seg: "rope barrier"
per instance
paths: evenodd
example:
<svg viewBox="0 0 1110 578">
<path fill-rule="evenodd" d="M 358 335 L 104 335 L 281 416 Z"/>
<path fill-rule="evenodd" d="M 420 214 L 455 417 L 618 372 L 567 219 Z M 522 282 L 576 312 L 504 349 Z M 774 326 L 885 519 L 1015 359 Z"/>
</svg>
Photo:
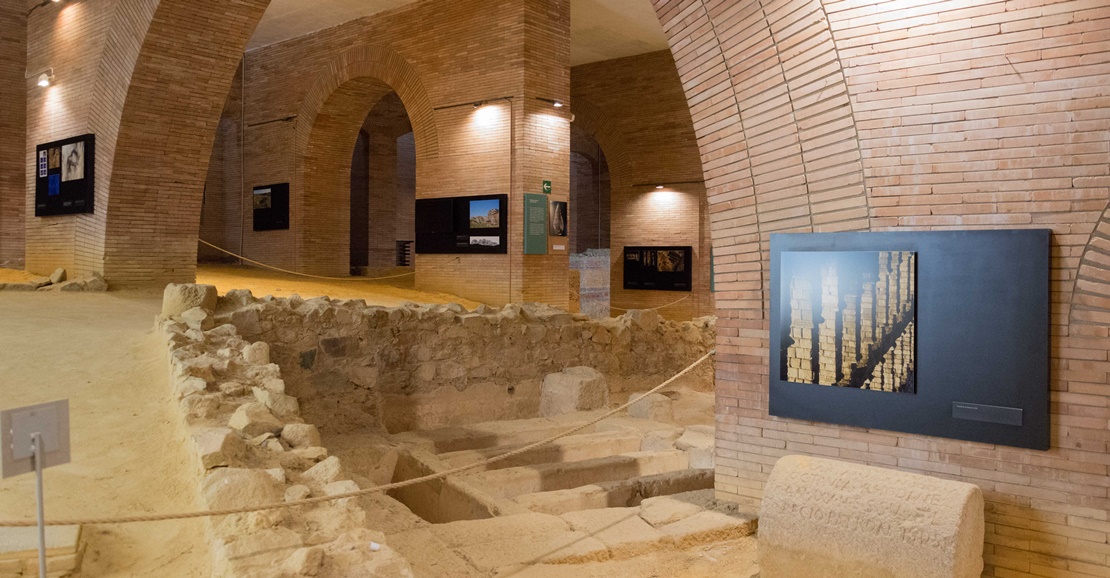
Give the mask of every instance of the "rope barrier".
<svg viewBox="0 0 1110 578">
<path fill-rule="evenodd" d="M 264 268 L 292 275 L 316 279 L 338 281 L 350 281 L 363 282 L 383 280 L 405 277 L 415 275 L 418 271 L 414 271 L 401 274 L 379 277 L 335 277 L 314 275 L 280 268 L 247 258 L 217 246 L 201 239 L 197 239 L 200 243 L 220 252 Z M 460 257 L 456 257 L 440 265 L 428 268 L 422 269 L 422 273 L 434 270 L 460 260 Z"/>
<path fill-rule="evenodd" d="M 691 294 L 684 297 L 675 301 L 658 307 L 646 309 L 638 308 L 634 308 L 630 309 L 613 306 L 611 304 L 610 308 L 621 311 L 629 311 L 636 310 L 653 311 L 658 310 L 675 305 L 690 298 Z"/>
<path fill-rule="evenodd" d="M 104 518 L 51 519 L 46 521 L 46 526 L 100 525 L 163 521 L 230 515 L 289 508 L 363 496 L 444 478 L 519 455 L 582 431 L 620 412 L 669 385 L 702 364 L 716 353 L 715 348 L 678 373 L 652 389 L 595 419 L 545 439 L 496 456 L 434 474 L 378 486 L 353 492 L 280 503 L 219 510 L 198 511 L 185 513 Z M 0 521 L 0 528 L 11 527 L 37 527 L 37 520 L 20 520 L 16 521 Z"/>
</svg>

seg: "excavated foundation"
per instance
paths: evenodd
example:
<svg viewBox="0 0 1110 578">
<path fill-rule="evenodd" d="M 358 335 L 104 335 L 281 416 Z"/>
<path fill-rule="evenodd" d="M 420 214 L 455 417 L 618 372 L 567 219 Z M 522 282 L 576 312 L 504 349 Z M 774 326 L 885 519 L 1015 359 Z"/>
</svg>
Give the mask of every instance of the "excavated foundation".
<svg viewBox="0 0 1110 578">
<path fill-rule="evenodd" d="M 228 576 L 280 568 L 294 575 L 346 575 L 357 567 L 409 568 L 418 576 L 481 576 L 518 564 L 566 564 L 624 558 L 654 548 L 677 548 L 750 535 L 754 520 L 713 510 L 713 395 L 709 393 L 712 368 L 707 364 L 625 411 L 593 424 L 609 409 L 676 374 L 704 355 L 715 337 L 712 319 L 677 324 L 643 311 L 600 322 L 543 306 L 512 306 L 468 312 L 457 306 L 368 307 L 357 301 L 257 298 L 234 290 L 207 309 L 202 304 L 212 299 L 198 286 L 170 286 L 163 317 L 176 389 L 194 435 L 210 508 L 330 495 L 438 474 L 475 463 L 466 471 L 390 491 L 214 522 L 221 544 L 216 556 Z M 580 427 L 581 431 L 492 464 L 483 461 Z M 387 544 L 389 555 L 347 554 L 349 544 Z M 228 493 L 238 483 L 249 491 Z"/>
</svg>

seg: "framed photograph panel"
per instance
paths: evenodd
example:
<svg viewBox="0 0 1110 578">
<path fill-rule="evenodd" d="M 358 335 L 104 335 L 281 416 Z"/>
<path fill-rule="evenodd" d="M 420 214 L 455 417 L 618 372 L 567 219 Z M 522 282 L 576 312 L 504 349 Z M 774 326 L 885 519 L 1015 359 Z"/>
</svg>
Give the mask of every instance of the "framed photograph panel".
<svg viewBox="0 0 1110 578">
<path fill-rule="evenodd" d="M 88 214 L 94 212 L 95 186 L 95 135 L 87 134 L 36 146 L 35 168 L 35 217 L 75 214 Z"/>
</svg>

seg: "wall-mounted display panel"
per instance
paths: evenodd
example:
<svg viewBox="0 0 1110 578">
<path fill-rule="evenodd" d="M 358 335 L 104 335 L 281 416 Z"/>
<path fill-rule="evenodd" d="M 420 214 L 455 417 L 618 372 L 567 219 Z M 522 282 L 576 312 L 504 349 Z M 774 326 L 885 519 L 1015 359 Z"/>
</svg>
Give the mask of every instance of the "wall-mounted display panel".
<svg viewBox="0 0 1110 578">
<path fill-rule="evenodd" d="M 487 253 L 502 254 L 507 253 L 507 229 L 508 195 L 486 195 L 482 196 L 459 197 L 432 199 L 420 199 L 416 201 L 416 253 L 421 254 L 432 254 Z"/>
<path fill-rule="evenodd" d="M 253 224 L 253 231 L 285 230 L 290 228 L 289 210 L 290 206 L 289 193 L 290 188 L 288 183 L 281 183 L 256 187 L 252 190 Z"/>
<path fill-rule="evenodd" d="M 93 213 L 95 193 L 95 135 L 88 134 L 36 146 L 35 185 L 35 217 L 60 215 Z"/>
<path fill-rule="evenodd" d="M 624 290 L 633 290 L 692 291 L 692 276 L 693 248 L 689 246 L 627 246 L 623 251 Z"/>
<path fill-rule="evenodd" d="M 983 231 L 801 234 L 780 234 L 771 236 L 770 415 L 1037 449 L 1049 447 L 1049 230 L 999 230 Z"/>
</svg>

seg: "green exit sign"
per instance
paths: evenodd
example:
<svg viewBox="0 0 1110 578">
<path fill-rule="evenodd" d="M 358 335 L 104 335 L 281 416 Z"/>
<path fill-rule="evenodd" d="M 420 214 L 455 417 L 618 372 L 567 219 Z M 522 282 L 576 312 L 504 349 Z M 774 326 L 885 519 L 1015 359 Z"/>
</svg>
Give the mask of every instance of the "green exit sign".
<svg viewBox="0 0 1110 578">
<path fill-rule="evenodd" d="M 552 181 L 544 180 L 542 183 L 542 192 L 545 194 L 552 194 Z"/>
</svg>

